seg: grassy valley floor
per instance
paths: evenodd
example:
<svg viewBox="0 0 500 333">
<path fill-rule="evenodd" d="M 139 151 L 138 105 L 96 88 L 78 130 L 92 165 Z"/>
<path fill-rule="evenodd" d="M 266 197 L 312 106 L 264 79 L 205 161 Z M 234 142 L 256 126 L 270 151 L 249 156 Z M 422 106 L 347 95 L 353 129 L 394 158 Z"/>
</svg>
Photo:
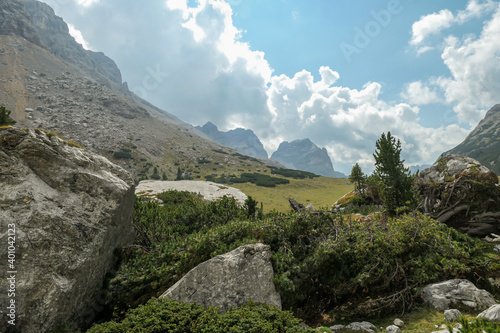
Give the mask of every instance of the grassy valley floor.
<svg viewBox="0 0 500 333">
<path fill-rule="evenodd" d="M 290 197 L 302 204 L 306 205 L 310 203 L 316 208 L 330 208 L 335 201 L 354 189 L 353 185 L 348 184 L 348 180 L 344 179 L 323 177 L 318 177 L 310 179 L 295 179 L 289 178 L 290 184 L 279 185 L 270 188 L 248 183 L 231 184 L 231 186 L 239 189 L 247 195 L 252 197 L 259 202 L 262 202 L 264 206 L 264 211 L 268 212 L 274 210 L 282 212 L 286 212 L 290 210 L 290 206 L 286 198 Z"/>
</svg>

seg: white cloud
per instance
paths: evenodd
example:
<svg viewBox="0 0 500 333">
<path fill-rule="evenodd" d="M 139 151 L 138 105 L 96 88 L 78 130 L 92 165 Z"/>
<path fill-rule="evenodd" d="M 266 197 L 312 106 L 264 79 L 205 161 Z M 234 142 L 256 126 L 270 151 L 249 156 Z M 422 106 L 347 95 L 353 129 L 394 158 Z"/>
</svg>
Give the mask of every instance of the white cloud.
<svg viewBox="0 0 500 333">
<path fill-rule="evenodd" d="M 409 101 L 416 104 L 425 104 L 426 100 L 433 101 L 436 90 L 443 95 L 447 104 L 451 106 L 461 121 L 474 127 L 482 118 L 487 110 L 498 102 L 498 91 L 500 91 L 500 3 L 494 3 L 488 2 L 480 5 L 475 1 L 471 1 L 465 10 L 459 12 L 457 16 L 461 21 L 480 15 L 486 11 L 490 11 L 493 5 L 497 8 L 490 20 L 485 22 L 480 36 L 468 35 L 462 38 L 451 36 L 446 37 L 443 42 L 442 60 L 452 75 L 434 78 L 425 83 L 411 83 L 401 95 Z"/>
<path fill-rule="evenodd" d="M 428 36 L 434 34 L 438 34 L 442 30 L 451 26 L 454 19 L 454 17 L 451 11 L 447 10 L 442 10 L 438 13 L 435 13 L 424 16 L 418 21 L 413 24 L 412 29 L 412 38 L 410 42 L 413 45 L 417 45 L 423 42 Z"/>
<path fill-rule="evenodd" d="M 82 31 L 77 30 L 72 24 L 68 24 L 69 32 L 72 37 L 76 40 L 76 42 L 82 45 L 84 49 L 89 50 L 91 50 L 91 46 L 89 44 L 84 38 L 81 32 Z"/>
<path fill-rule="evenodd" d="M 374 82 L 368 83 L 360 90 L 335 85 L 339 74 L 326 67 L 322 67 L 320 71 L 322 79 L 315 82 L 312 74 L 306 71 L 299 72 L 292 78 L 283 75 L 273 78 L 268 92 L 269 106 L 272 111 L 272 119 L 269 127 L 255 127 L 258 135 L 265 138 L 267 132 L 271 131 L 270 139 L 263 140 L 267 151 L 274 151 L 282 140 L 292 140 L 307 137 L 320 146 L 326 147 L 332 158 L 334 166 L 346 168 L 357 161 L 368 170 L 372 170 L 374 145 L 382 132 L 390 131 L 402 140 L 404 153 L 408 163 L 416 164 L 433 162 L 437 155 L 462 141 L 467 131 L 455 125 L 443 127 L 436 129 L 426 128 L 418 124 L 419 109 L 404 103 L 390 104 L 380 98 L 381 84 Z M 336 80 L 325 80 L 326 77 L 332 77 Z M 280 140 L 273 140 L 276 136 Z"/>
<path fill-rule="evenodd" d="M 101 0 L 77 0 L 77 2 L 80 6 L 87 7 L 92 6 L 94 4 L 99 2 Z"/>
<path fill-rule="evenodd" d="M 405 90 L 401 95 L 408 103 L 413 104 L 422 105 L 440 102 L 440 100 L 437 95 L 436 91 L 432 90 L 427 86 L 424 86 L 421 81 L 415 81 L 417 82 L 412 82 L 406 85 Z"/>
<path fill-rule="evenodd" d="M 421 17 L 419 21 L 415 22 L 412 26 L 412 37 L 409 44 L 416 46 L 420 44 L 430 36 L 439 34 L 443 30 L 449 28 L 455 24 L 462 24 L 474 18 L 478 18 L 489 12 L 493 11 L 497 7 L 497 3 L 491 0 L 487 0 L 483 2 L 476 0 L 470 0 L 465 10 L 458 11 L 455 16 L 449 9 L 444 9 L 436 13 L 434 13 Z"/>
</svg>

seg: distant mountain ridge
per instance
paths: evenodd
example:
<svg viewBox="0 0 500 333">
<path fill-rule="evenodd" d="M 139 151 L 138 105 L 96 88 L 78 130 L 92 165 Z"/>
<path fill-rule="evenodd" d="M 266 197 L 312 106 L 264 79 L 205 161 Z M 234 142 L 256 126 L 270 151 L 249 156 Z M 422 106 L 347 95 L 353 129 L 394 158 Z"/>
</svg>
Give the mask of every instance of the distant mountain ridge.
<svg viewBox="0 0 500 333">
<path fill-rule="evenodd" d="M 334 170 L 331 160 L 325 148 L 320 148 L 313 143 L 310 139 L 303 139 L 290 142 L 282 142 L 277 151 L 272 154 L 271 159 L 278 161 L 290 169 L 294 169 L 308 171 L 326 177 L 341 178 L 345 178 L 345 175 Z"/>
<path fill-rule="evenodd" d="M 470 157 L 478 161 L 485 166 L 499 175 L 500 175 L 500 104 L 495 104 L 486 114 L 484 118 L 479 123 L 470 133 L 463 142 L 454 148 L 444 153 L 446 155 L 456 154 Z"/>
<path fill-rule="evenodd" d="M 197 126 L 196 128 L 218 143 L 222 144 L 235 149 L 241 153 L 253 156 L 259 158 L 268 158 L 268 155 L 259 139 L 252 130 L 248 129 L 239 128 L 228 131 L 227 132 L 219 131 L 216 125 L 211 122 L 207 122 L 203 127 Z"/>
</svg>

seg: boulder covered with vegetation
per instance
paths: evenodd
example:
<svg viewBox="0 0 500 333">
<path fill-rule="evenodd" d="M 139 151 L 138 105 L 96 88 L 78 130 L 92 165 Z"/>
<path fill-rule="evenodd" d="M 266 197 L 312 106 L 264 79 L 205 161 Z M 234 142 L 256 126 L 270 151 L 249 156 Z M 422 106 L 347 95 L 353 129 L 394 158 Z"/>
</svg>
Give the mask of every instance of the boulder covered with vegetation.
<svg viewBox="0 0 500 333">
<path fill-rule="evenodd" d="M 223 310 L 227 310 L 231 307 L 238 307 L 250 300 L 257 303 L 273 305 L 280 309 L 282 308 L 280 296 L 277 292 L 273 283 L 273 268 L 270 260 L 271 256 L 270 247 L 261 243 L 257 243 L 240 247 L 228 253 L 217 256 L 195 267 L 173 286 L 166 291 L 161 297 L 189 303 L 198 303 L 207 307 L 219 307 Z"/>
<path fill-rule="evenodd" d="M 68 144 L 54 135 L 49 136 L 42 130 L 28 130 L 16 128 L 0 129 L 0 219 L 3 228 L 0 237 L 1 244 L 10 244 L 8 257 L 7 246 L 1 246 L 0 254 L 6 264 L 9 257 L 9 268 L 2 266 L 2 272 L 14 271 L 15 280 L 16 326 L 10 326 L 21 332 L 46 332 L 62 323 L 82 325 L 89 324 L 95 319 L 96 311 L 101 304 L 96 305 L 106 272 L 114 266 L 116 259 L 114 252 L 119 247 L 130 245 L 133 241 L 132 214 L 134 195 L 132 179 L 124 170 L 102 157 Z M 0 331 L 7 332 L 6 312 L 1 312 Z M 2 290 L 8 291 L 7 280 L 3 278 L 0 284 Z"/>
<path fill-rule="evenodd" d="M 440 158 L 433 166 L 422 171 L 415 180 L 422 197 L 418 208 L 427 215 L 432 217 L 443 223 L 474 236 L 483 237 L 492 233 L 500 233 L 500 189 L 497 175 L 472 158 L 454 155 L 449 155 Z"/>
</svg>

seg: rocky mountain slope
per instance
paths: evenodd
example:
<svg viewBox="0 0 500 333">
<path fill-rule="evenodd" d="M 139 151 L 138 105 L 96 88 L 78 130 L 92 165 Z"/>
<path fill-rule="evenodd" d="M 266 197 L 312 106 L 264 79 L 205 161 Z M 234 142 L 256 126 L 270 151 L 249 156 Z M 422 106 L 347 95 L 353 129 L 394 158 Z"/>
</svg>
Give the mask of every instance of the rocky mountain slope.
<svg viewBox="0 0 500 333">
<path fill-rule="evenodd" d="M 103 76 L 118 86 L 122 85 L 122 80 L 121 73 L 114 61 L 107 57 L 101 52 L 95 52 L 84 49 L 80 44 L 76 43 L 73 37 L 69 34 L 69 30 L 67 25 L 62 18 L 56 16 L 53 9 L 45 3 L 34 0 L 22 0 L 34 26 L 34 28 L 42 43 L 56 56 L 70 63 L 75 65 L 84 72 L 97 79 Z M 104 84 L 109 82 L 101 79 L 97 81 Z"/>
<path fill-rule="evenodd" d="M 345 175 L 339 172 L 334 171 L 332 163 L 325 148 L 320 148 L 313 143 L 308 138 L 291 142 L 282 142 L 277 151 L 272 154 L 271 159 L 278 161 L 288 168 L 307 171 L 327 177 L 343 178 Z"/>
<path fill-rule="evenodd" d="M 268 158 L 268 155 L 259 139 L 252 130 L 239 128 L 225 132 L 218 130 L 217 126 L 210 122 L 207 122 L 203 127 L 197 126 L 196 128 L 218 143 L 231 147 L 244 154 L 250 155 L 259 158 Z"/>
<path fill-rule="evenodd" d="M 178 168 L 189 170 L 193 177 L 201 177 L 214 171 L 228 173 L 236 172 L 240 168 L 255 170 L 261 167 L 262 162 L 241 157 L 236 151 L 199 136 L 194 128 L 132 94 L 121 83 L 121 75 L 113 62 L 102 54 L 86 51 L 69 35 L 67 25 L 47 6 L 34 0 L 3 0 L 0 5 L 0 14 L 4 19 L 0 25 L 0 104 L 12 111 L 12 117 L 18 121 L 17 125 L 34 128 L 39 127 L 54 131 L 68 139 L 80 143 L 88 149 L 101 153 L 131 172 L 137 178 L 151 177 L 155 166 L 161 176 L 164 172 L 169 179 L 175 179 Z M 210 162 L 201 172 L 199 161 Z"/>
<path fill-rule="evenodd" d="M 467 156 L 475 159 L 500 175 L 500 104 L 497 104 L 488 111 L 485 117 L 471 132 L 461 144 L 445 153 L 445 155 L 449 155 L 454 154 Z"/>
</svg>

